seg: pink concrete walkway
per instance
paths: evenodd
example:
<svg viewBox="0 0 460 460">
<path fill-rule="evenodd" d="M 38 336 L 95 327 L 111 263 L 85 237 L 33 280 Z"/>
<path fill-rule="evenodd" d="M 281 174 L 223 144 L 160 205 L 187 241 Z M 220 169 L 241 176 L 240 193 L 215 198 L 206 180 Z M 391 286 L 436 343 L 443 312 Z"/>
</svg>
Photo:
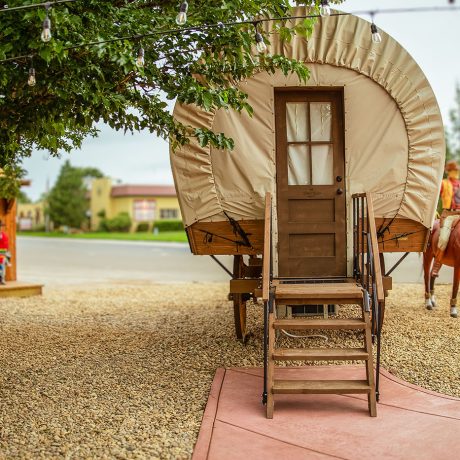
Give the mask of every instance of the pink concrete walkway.
<svg viewBox="0 0 460 460">
<path fill-rule="evenodd" d="M 400 380 L 385 371 L 381 375 L 381 394 L 377 418 L 369 418 L 366 395 L 276 395 L 274 420 L 267 420 L 261 400 L 263 370 L 258 368 L 217 369 L 192 460 L 243 460 L 330 459 L 388 459 L 447 460 L 460 459 L 460 399 L 431 392 Z M 277 377 L 285 379 L 305 378 L 322 379 L 362 379 L 363 366 L 344 366 L 338 369 L 339 375 L 326 366 L 309 366 L 311 367 L 277 369 Z"/>
</svg>

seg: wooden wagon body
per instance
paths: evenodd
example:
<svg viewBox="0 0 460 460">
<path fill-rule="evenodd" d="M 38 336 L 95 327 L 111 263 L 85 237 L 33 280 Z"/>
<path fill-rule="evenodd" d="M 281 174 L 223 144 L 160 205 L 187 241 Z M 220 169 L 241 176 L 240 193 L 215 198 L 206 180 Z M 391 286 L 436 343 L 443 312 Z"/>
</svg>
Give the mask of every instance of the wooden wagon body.
<svg viewBox="0 0 460 460">
<path fill-rule="evenodd" d="M 207 112 L 192 106 L 176 105 L 174 115 L 179 121 L 197 128 L 210 128 L 233 138 L 236 146 L 232 152 L 199 146 L 196 142 L 171 150 L 171 161 L 183 217 L 192 252 L 199 255 L 235 255 L 234 278 L 242 279 L 258 275 L 258 260 L 242 263 L 241 255 L 256 257 L 262 254 L 264 241 L 264 202 L 266 191 L 275 196 L 273 235 L 275 276 L 303 276 L 314 277 L 351 276 L 353 272 L 352 198 L 354 194 L 372 193 L 379 253 L 424 251 L 433 220 L 443 170 L 445 146 L 442 120 L 434 94 L 422 71 L 404 48 L 384 32 L 381 44 L 372 43 L 369 22 L 354 16 L 336 16 L 319 20 L 309 41 L 297 36 L 291 43 L 282 42 L 266 23 L 271 42 L 269 52 L 282 54 L 306 62 L 311 74 L 305 85 L 295 75 L 285 76 L 280 72 L 270 75 L 264 72 L 255 75 L 241 85 L 254 109 L 254 117 L 222 110 Z M 233 293 L 247 292 L 251 283 L 234 281 L 231 289 Z M 299 6 L 292 15 L 305 15 L 305 9 Z"/>
</svg>

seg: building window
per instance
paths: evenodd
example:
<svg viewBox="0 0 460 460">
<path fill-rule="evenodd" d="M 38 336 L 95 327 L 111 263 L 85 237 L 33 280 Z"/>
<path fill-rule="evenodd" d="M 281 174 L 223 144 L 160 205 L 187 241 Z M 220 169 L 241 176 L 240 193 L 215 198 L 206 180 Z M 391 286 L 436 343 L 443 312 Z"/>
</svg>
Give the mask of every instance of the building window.
<svg viewBox="0 0 460 460">
<path fill-rule="evenodd" d="M 176 209 L 161 209 L 160 212 L 160 219 L 177 219 L 178 217 L 178 210 Z"/>
<path fill-rule="evenodd" d="M 155 200 L 134 200 L 134 220 L 137 222 L 149 222 L 155 219 Z"/>
</svg>

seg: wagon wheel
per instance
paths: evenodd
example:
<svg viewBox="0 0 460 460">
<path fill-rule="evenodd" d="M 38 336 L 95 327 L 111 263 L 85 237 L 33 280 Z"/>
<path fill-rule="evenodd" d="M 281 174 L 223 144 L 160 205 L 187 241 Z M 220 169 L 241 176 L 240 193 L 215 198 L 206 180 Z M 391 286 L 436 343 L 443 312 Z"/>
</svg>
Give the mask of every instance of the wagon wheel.
<svg viewBox="0 0 460 460">
<path fill-rule="evenodd" d="M 249 298 L 249 294 L 234 293 L 233 295 L 235 332 L 236 332 L 237 339 L 243 343 L 246 343 L 249 337 L 247 330 L 246 315 L 246 302 Z M 243 257 L 239 255 L 234 256 L 233 274 L 233 278 L 243 278 L 244 272 L 244 266 Z"/>
</svg>

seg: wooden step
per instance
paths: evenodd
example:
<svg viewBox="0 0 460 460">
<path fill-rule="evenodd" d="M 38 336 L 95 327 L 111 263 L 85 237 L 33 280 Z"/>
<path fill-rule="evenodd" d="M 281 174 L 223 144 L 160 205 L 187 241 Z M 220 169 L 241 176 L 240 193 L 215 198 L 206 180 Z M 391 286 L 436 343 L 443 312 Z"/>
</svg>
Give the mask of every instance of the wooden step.
<svg viewBox="0 0 460 460">
<path fill-rule="evenodd" d="M 357 394 L 370 393 L 371 389 L 370 385 L 364 380 L 275 380 L 271 391 L 275 394 Z"/>
<path fill-rule="evenodd" d="M 273 324 L 275 329 L 296 330 L 320 329 L 339 330 L 362 330 L 366 329 L 366 322 L 360 319 L 285 319 L 280 320 L 275 320 Z"/>
<path fill-rule="evenodd" d="M 284 361 L 286 360 L 290 361 L 299 360 L 305 361 L 324 360 L 339 360 L 343 361 L 352 360 L 368 360 L 369 355 L 364 348 L 331 348 L 327 349 L 321 348 L 311 348 L 307 349 L 295 348 L 279 348 L 274 350 L 273 355 L 274 360 Z"/>
<path fill-rule="evenodd" d="M 275 290 L 275 298 L 280 300 L 299 299 L 313 300 L 324 299 L 328 299 L 332 300 L 336 299 L 341 300 L 343 299 L 362 300 L 363 294 L 361 287 L 354 283 L 312 283 L 300 284 L 294 283 L 293 284 L 287 283 L 285 284 L 277 284 Z"/>
</svg>

